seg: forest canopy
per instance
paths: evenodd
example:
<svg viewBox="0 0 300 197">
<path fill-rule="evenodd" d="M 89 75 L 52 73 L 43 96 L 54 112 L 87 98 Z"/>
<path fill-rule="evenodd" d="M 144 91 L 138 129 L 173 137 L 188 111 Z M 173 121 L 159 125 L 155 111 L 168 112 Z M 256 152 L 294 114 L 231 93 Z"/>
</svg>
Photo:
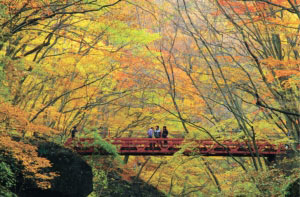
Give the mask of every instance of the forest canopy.
<svg viewBox="0 0 300 197">
<path fill-rule="evenodd" d="M 147 137 L 147 130 L 154 125 L 167 125 L 170 138 L 209 139 L 221 144 L 223 140 L 248 140 L 254 147 L 257 140 L 265 140 L 274 144 L 287 144 L 293 151 L 300 142 L 300 50 L 300 0 L 155 0 L 1 0 L 0 7 L 0 155 L 10 157 L 22 164 L 24 177 L 32 178 L 40 188 L 51 188 L 50 180 L 59 175 L 54 172 L 43 173 L 41 169 L 50 167 L 52 163 L 38 155 L 37 147 L 31 140 L 45 140 L 63 145 L 71 135 L 70 130 L 77 125 L 79 136 L 88 136 L 96 132 L 104 138 L 131 137 Z M 130 157 L 127 164 L 120 164 L 124 170 L 131 169 L 138 177 L 167 195 L 182 196 L 272 196 L 286 195 L 285 188 L 299 177 L 298 155 L 283 159 L 275 165 L 269 165 L 264 157 L 256 156 L 244 158 L 228 157 L 219 158 L 199 156 L 187 157 L 177 154 L 172 157 Z M 3 184 L 6 179 L 12 179 L 8 175 L 0 180 L 0 187 L 13 188 L 13 184 Z M 132 169 L 137 162 L 143 164 L 138 173 Z M 0 166 L 0 173 L 4 168 L 8 173 L 10 167 L 3 162 Z M 92 195 L 97 196 L 99 191 L 95 190 Z"/>
</svg>

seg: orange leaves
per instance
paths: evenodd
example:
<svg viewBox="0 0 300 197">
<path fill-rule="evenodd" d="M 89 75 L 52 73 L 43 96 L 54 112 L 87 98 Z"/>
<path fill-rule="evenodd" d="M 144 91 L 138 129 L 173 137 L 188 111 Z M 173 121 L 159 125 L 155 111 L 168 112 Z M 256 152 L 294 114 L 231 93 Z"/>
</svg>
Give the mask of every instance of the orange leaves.
<svg viewBox="0 0 300 197">
<path fill-rule="evenodd" d="M 292 84 L 297 84 L 297 82 L 292 82 L 295 80 L 300 77 L 300 60 L 293 59 L 289 60 L 278 60 L 271 57 L 261 61 L 263 65 L 264 65 L 268 68 L 269 72 L 266 76 L 268 81 L 270 82 L 274 81 L 275 78 L 280 79 L 285 86 L 288 87 Z"/>
<path fill-rule="evenodd" d="M 29 2 L 30 7 L 34 8 L 35 9 L 39 7 L 39 6 L 38 2 L 32 0 L 30 1 Z"/>
<path fill-rule="evenodd" d="M 29 124 L 29 122 L 24 111 L 23 111 L 17 107 L 15 107 L 7 103 L 4 103 L 0 105 L 0 123 L 1 129 L 10 129 L 15 130 L 19 132 L 23 131 L 28 124 Z"/>
<path fill-rule="evenodd" d="M 28 114 L 17 107 L 3 102 L 0 106 L 0 149 L 5 150 L 6 154 L 11 154 L 13 158 L 21 162 L 24 167 L 23 174 L 24 172 L 25 177 L 32 178 L 36 181 L 39 187 L 44 188 L 49 188 L 51 184 L 47 181 L 51 179 L 57 175 L 53 173 L 47 174 L 41 174 L 40 169 L 48 167 L 51 167 L 50 162 L 46 159 L 39 157 L 38 158 L 37 147 L 25 143 L 21 141 L 15 141 L 9 136 L 13 136 L 22 139 L 22 136 L 27 133 L 37 133 L 48 134 L 48 137 L 50 131 L 54 132 L 54 130 L 44 126 L 40 125 L 36 125 L 29 122 L 27 118 Z"/>
<path fill-rule="evenodd" d="M 18 142 L 13 140 L 8 136 L 4 135 L 0 135 L 0 149 L 4 149 L 7 155 L 8 154 L 12 154 L 13 158 L 21 162 L 21 163 L 24 167 L 23 174 L 24 172 L 25 177 L 35 179 L 39 187 L 44 188 L 49 188 L 50 184 L 49 180 L 53 179 L 53 178 L 58 175 L 54 173 L 46 174 L 42 174 L 40 173 L 40 169 L 44 168 L 51 167 L 50 163 L 47 159 L 39 157 L 38 158 L 37 147 L 27 144 L 24 143 L 20 141 Z"/>
<path fill-rule="evenodd" d="M 120 86 L 120 87 L 125 88 L 130 88 L 134 86 L 135 84 L 136 83 L 132 80 L 133 78 L 131 74 L 127 73 L 119 72 L 121 73 L 117 73 L 116 75 L 116 79 L 118 82 Z"/>
<path fill-rule="evenodd" d="M 29 134 L 31 137 L 33 134 L 37 134 L 49 136 L 55 134 L 53 133 L 57 133 L 57 131 L 45 126 L 41 125 L 37 125 L 29 122 L 28 118 L 29 114 L 25 112 L 18 107 L 5 103 L 0 105 L 0 128 L 6 133 L 10 134 L 14 133 L 14 135 L 20 136 L 25 134 Z"/>
<path fill-rule="evenodd" d="M 29 133 L 30 136 L 34 135 L 37 136 L 35 135 L 46 137 L 52 136 L 59 133 L 58 132 L 58 131 L 54 129 L 52 129 L 46 126 L 42 125 L 38 125 L 30 123 L 26 128 L 26 133 Z"/>
<path fill-rule="evenodd" d="M 295 59 L 285 60 L 279 60 L 272 57 L 270 57 L 268 58 L 260 61 L 268 67 L 271 68 L 296 68 L 300 66 L 300 60 Z"/>
<path fill-rule="evenodd" d="M 220 5 L 227 7 L 231 9 L 237 14 L 243 14 L 249 11 L 252 12 L 256 12 L 255 7 L 252 2 L 242 2 L 231 0 L 219 0 L 217 1 L 221 4 Z"/>
<path fill-rule="evenodd" d="M 217 61 L 222 61 L 230 63 L 234 62 L 233 61 L 233 59 L 229 56 L 217 56 L 215 57 L 219 60 Z"/>
<path fill-rule="evenodd" d="M 276 75 L 276 76 L 281 77 L 290 77 L 292 75 L 296 75 L 300 76 L 300 71 L 298 70 L 276 70 L 274 71 Z"/>
</svg>

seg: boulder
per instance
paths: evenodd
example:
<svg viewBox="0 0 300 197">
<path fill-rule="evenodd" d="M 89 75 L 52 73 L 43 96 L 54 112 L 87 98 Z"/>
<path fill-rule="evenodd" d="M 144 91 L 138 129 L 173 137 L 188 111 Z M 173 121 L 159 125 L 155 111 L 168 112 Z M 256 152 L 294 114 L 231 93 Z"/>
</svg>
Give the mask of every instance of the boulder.
<svg viewBox="0 0 300 197">
<path fill-rule="evenodd" d="M 39 143 L 38 148 L 39 156 L 46 158 L 52 163 L 52 167 L 49 169 L 45 169 L 48 171 L 57 172 L 60 176 L 54 178 L 51 182 L 52 188 L 47 190 L 42 190 L 38 188 L 32 187 L 31 188 L 27 186 L 25 190 L 21 193 L 20 197 L 38 197 L 42 196 L 45 197 L 49 196 L 62 197 L 85 197 L 89 195 L 93 190 L 93 176 L 91 167 L 78 155 L 70 150 L 51 142 L 42 142 L 44 143 Z"/>
</svg>

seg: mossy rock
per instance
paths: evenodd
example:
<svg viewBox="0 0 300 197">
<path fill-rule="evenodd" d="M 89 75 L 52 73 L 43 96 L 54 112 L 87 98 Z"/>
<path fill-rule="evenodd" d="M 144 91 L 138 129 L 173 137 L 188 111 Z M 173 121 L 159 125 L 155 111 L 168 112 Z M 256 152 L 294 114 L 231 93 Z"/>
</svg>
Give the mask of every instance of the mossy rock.
<svg viewBox="0 0 300 197">
<path fill-rule="evenodd" d="M 288 187 L 286 189 L 286 193 L 285 197 L 299 197 L 300 195 L 300 178 L 298 179 L 292 183 L 288 185 Z"/>
</svg>

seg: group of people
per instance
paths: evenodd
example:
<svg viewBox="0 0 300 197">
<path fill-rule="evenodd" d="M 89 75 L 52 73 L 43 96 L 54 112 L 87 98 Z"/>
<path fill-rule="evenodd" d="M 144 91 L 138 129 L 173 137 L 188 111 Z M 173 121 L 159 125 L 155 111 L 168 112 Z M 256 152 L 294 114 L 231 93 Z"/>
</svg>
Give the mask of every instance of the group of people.
<svg viewBox="0 0 300 197">
<path fill-rule="evenodd" d="M 156 128 L 152 127 L 148 130 L 147 135 L 148 133 L 148 138 L 153 138 L 151 137 L 160 138 L 167 138 L 168 134 L 168 130 L 167 130 L 166 126 L 163 126 L 163 129 L 161 133 L 161 131 L 159 127 L 160 126 L 156 126 Z M 78 132 L 77 127 L 78 126 L 74 126 L 71 130 L 71 137 L 74 138 L 76 133 Z"/>
<path fill-rule="evenodd" d="M 154 137 L 157 138 L 167 138 L 168 134 L 168 131 L 166 127 L 167 126 L 163 126 L 163 129 L 161 133 L 159 126 L 156 126 L 155 130 L 154 127 L 152 127 L 148 130 L 147 134 L 149 139 L 150 138 Z"/>
</svg>

